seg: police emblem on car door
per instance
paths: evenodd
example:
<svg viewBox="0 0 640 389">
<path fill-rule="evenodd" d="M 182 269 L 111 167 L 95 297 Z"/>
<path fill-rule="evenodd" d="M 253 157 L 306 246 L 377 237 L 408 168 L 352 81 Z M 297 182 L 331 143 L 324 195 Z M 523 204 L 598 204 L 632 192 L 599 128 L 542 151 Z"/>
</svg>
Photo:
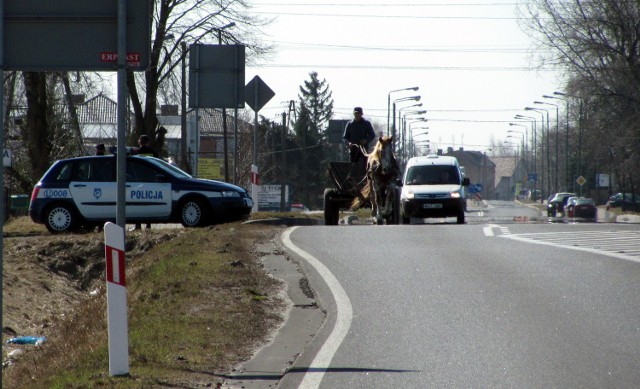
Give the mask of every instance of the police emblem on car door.
<svg viewBox="0 0 640 389">
<path fill-rule="evenodd" d="M 115 218 L 116 207 L 116 184 L 114 180 L 115 166 L 113 158 L 95 158 L 93 159 L 84 159 L 76 161 L 69 184 L 69 189 L 76 206 L 84 218 L 91 219 L 110 219 Z"/>
<path fill-rule="evenodd" d="M 144 218 L 163 217 L 169 216 L 171 212 L 171 183 L 166 181 L 166 177 L 160 172 L 156 171 L 153 167 L 141 160 L 133 159 L 128 159 L 127 166 L 126 201 L 127 201 L 126 214 L 127 217 L 140 217 Z"/>
</svg>

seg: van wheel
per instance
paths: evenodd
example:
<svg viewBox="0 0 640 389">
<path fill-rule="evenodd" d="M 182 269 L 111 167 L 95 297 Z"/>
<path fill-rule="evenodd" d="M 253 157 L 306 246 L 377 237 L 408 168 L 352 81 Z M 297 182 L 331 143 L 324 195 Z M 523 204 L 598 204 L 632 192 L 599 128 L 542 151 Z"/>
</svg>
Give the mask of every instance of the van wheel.
<svg viewBox="0 0 640 389">
<path fill-rule="evenodd" d="M 457 224 L 464 224 L 465 222 L 465 214 L 463 209 L 461 209 L 458 214 L 457 217 Z"/>
</svg>

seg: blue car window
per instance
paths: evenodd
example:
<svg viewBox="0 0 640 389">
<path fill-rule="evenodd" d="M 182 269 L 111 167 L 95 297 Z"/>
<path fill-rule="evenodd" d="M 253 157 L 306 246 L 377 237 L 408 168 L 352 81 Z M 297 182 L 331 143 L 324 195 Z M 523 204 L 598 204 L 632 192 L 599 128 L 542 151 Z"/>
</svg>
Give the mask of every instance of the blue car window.
<svg viewBox="0 0 640 389">
<path fill-rule="evenodd" d="M 127 163 L 127 180 L 134 182 L 156 182 L 158 181 L 157 177 L 160 173 L 150 166 L 135 160 L 129 160 Z M 128 177 L 131 176 L 131 179 Z"/>
<path fill-rule="evenodd" d="M 71 175 L 73 167 L 73 163 L 66 163 L 61 166 L 56 175 L 54 181 L 57 182 L 66 182 L 70 180 Z"/>
<path fill-rule="evenodd" d="M 100 182 L 111 182 L 115 181 L 114 172 L 115 159 L 111 158 L 101 158 L 93 161 L 92 165 L 91 177 L 91 181 Z"/>
</svg>

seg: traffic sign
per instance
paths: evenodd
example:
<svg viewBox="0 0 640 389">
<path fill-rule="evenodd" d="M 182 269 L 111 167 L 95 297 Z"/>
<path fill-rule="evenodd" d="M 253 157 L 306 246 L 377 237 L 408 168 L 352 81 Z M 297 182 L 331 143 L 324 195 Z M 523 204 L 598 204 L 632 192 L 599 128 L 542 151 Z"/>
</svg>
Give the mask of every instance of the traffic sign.
<svg viewBox="0 0 640 389">
<path fill-rule="evenodd" d="M 21 0 L 19 1 L 4 1 L 4 28 L 2 32 L 4 41 L 4 68 L 10 70 L 35 71 L 114 71 L 117 67 L 116 61 L 104 61 L 104 53 L 116 53 L 118 46 L 118 2 L 101 0 L 97 1 L 77 0 Z M 126 5 L 126 46 L 128 53 L 137 56 L 137 61 L 131 61 L 127 65 L 130 70 L 143 71 L 149 66 L 149 61 L 151 26 L 151 0 L 127 0 Z"/>
<path fill-rule="evenodd" d="M 12 157 L 11 150 L 5 149 L 4 149 L 2 153 L 3 157 L 3 167 L 10 167 L 12 164 Z"/>
<path fill-rule="evenodd" d="M 583 186 L 587 181 L 583 176 L 579 176 L 576 180 L 576 184 L 577 183 L 581 186 Z"/>
<path fill-rule="evenodd" d="M 275 92 L 272 91 L 269 87 L 259 76 L 255 76 L 245 87 L 245 100 L 248 105 L 255 111 L 259 111 L 269 101 L 275 96 Z"/>
<path fill-rule="evenodd" d="M 189 108 L 244 108 L 245 58 L 245 45 L 212 45 L 196 44 L 189 47 Z"/>
</svg>

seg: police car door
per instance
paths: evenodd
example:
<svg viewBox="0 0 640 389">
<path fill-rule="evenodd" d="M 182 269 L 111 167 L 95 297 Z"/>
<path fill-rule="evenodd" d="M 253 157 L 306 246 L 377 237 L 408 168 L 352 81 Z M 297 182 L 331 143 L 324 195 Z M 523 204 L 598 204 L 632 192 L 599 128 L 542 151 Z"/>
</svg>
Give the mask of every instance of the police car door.
<svg viewBox="0 0 640 389">
<path fill-rule="evenodd" d="M 131 158 L 127 160 L 127 170 L 126 199 L 127 203 L 126 212 L 126 217 L 143 218 L 141 219 L 168 217 L 171 212 L 171 185 L 166 174 L 156 170 L 149 164 L 138 158 Z"/>
<path fill-rule="evenodd" d="M 115 159 L 107 157 L 99 157 L 95 158 L 80 159 L 74 162 L 74 167 L 69 185 L 69 189 L 76 206 L 83 217 L 89 220 L 100 220 L 115 219 L 116 215 L 116 194 L 115 171 Z"/>
</svg>

